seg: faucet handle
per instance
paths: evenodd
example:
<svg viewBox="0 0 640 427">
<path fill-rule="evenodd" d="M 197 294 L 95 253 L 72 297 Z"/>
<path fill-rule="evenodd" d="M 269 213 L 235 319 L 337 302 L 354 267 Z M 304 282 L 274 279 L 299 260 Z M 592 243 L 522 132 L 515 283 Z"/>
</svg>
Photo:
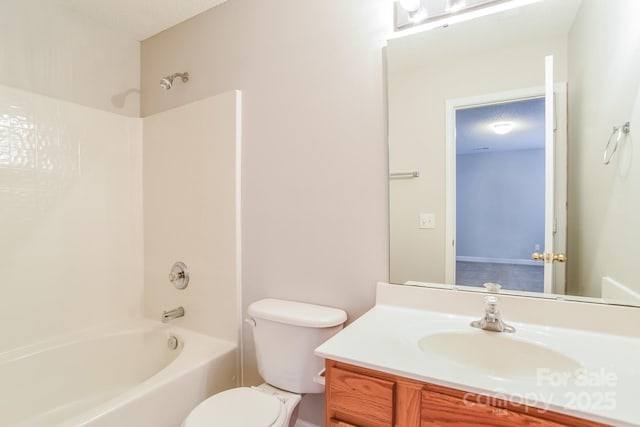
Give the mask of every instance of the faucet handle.
<svg viewBox="0 0 640 427">
<path fill-rule="evenodd" d="M 497 297 L 493 295 L 489 295 L 484 297 L 485 305 L 486 305 L 485 312 L 494 314 L 498 313 L 499 309 L 498 310 L 499 301 L 498 297 Z"/>
<path fill-rule="evenodd" d="M 499 301 L 498 297 L 494 295 L 488 295 L 484 297 L 484 300 L 486 304 L 497 304 Z"/>
<path fill-rule="evenodd" d="M 515 332 L 515 328 L 506 324 L 502 321 L 499 309 L 499 300 L 497 296 L 493 295 L 488 295 L 484 297 L 485 305 L 485 315 L 482 319 L 473 321 L 471 322 L 471 326 L 485 330 L 497 332 Z"/>
</svg>

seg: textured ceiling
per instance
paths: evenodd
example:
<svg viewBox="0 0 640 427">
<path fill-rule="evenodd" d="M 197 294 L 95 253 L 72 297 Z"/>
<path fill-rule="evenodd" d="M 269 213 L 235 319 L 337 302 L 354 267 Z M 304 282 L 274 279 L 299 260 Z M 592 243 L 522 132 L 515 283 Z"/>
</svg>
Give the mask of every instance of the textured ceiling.
<svg viewBox="0 0 640 427">
<path fill-rule="evenodd" d="M 129 34 L 132 38 L 141 41 L 222 3 L 227 0 L 58 0 L 63 6 L 85 16 Z"/>
<path fill-rule="evenodd" d="M 545 142 L 544 128 L 545 112 L 545 98 L 538 98 L 462 109 L 456 110 L 456 154 L 463 154 L 480 153 L 490 151 L 501 151 L 535 149 L 543 149 Z M 493 132 L 492 124 L 497 122 L 509 122 L 513 124 L 512 131 L 503 135 L 499 135 Z"/>
</svg>

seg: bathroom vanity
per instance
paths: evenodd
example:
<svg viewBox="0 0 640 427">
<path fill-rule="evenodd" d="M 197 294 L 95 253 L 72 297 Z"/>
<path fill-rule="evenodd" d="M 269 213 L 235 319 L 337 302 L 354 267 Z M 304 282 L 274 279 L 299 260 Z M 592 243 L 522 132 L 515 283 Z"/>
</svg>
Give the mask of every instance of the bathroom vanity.
<svg viewBox="0 0 640 427">
<path fill-rule="evenodd" d="M 603 426 L 608 425 L 571 416 L 485 395 L 413 380 L 403 377 L 339 362 L 327 359 L 326 368 L 326 411 L 327 427 L 381 427 L 394 426 L 413 427 L 470 425 L 500 427 L 531 426 L 561 426 L 582 427 Z"/>
<path fill-rule="evenodd" d="M 318 348 L 315 354 L 326 359 L 326 425 L 334 427 L 431 426 L 640 426 L 640 411 L 636 398 L 640 380 L 637 362 L 640 358 L 640 338 L 632 326 L 640 321 L 639 309 L 550 299 L 538 299 L 506 295 L 498 296 L 503 320 L 516 328 L 514 333 L 493 332 L 471 327 L 470 322 L 482 317 L 484 310 L 483 293 L 446 289 L 378 284 L 376 306 Z"/>
</svg>

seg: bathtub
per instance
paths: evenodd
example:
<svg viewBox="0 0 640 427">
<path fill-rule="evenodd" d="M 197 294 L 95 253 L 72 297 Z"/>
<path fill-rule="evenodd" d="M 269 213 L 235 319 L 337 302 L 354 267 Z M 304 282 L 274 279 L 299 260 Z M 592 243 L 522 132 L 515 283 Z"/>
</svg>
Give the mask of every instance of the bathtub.
<svg viewBox="0 0 640 427">
<path fill-rule="evenodd" d="M 0 426 L 5 427 L 178 427 L 191 409 L 211 394 L 236 386 L 237 356 L 235 343 L 216 339 L 185 329 L 148 320 L 139 320 L 131 322 L 114 324 L 0 354 Z M 177 337 L 177 348 L 171 349 L 168 343 L 171 337 Z"/>
</svg>

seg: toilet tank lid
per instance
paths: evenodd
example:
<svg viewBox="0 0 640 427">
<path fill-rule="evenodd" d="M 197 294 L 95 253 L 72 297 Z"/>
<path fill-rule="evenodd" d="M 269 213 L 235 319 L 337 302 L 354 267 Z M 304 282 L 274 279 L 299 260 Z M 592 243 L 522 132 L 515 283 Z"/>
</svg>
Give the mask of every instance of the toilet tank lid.
<svg viewBox="0 0 640 427">
<path fill-rule="evenodd" d="M 297 326 L 319 328 L 333 327 L 341 324 L 345 322 L 347 318 L 346 312 L 340 309 L 317 305 L 291 301 L 275 299 L 262 299 L 251 304 L 248 308 L 248 313 L 251 317 L 273 321 Z"/>
</svg>

